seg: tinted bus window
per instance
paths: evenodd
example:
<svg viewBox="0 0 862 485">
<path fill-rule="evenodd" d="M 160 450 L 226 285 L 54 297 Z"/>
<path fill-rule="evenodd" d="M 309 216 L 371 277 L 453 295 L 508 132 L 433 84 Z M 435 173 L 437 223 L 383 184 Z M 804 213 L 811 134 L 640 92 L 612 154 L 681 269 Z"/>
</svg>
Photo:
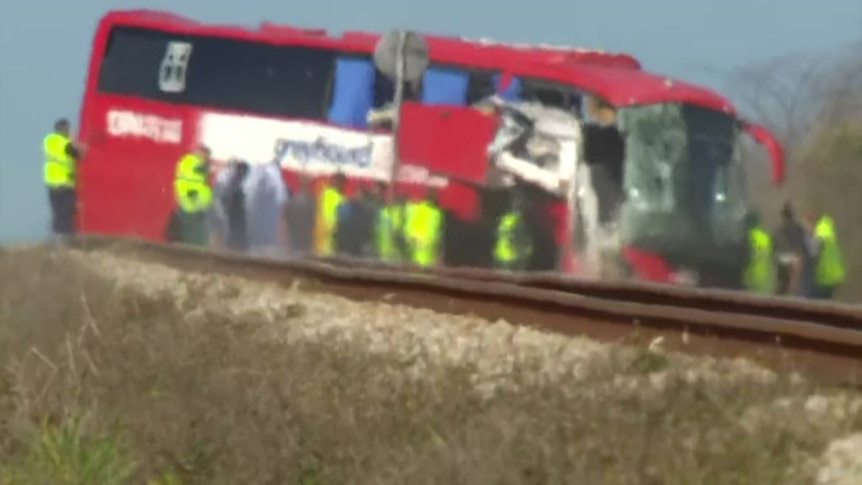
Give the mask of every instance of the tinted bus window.
<svg viewBox="0 0 862 485">
<path fill-rule="evenodd" d="M 429 69 L 453 69 L 462 70 L 468 74 L 469 78 L 465 105 L 470 105 L 496 93 L 496 88 L 494 79 L 499 73 L 489 70 L 471 69 L 456 65 L 432 63 Z M 374 100 L 373 105 L 375 110 L 393 101 L 395 84 L 376 69 L 376 73 L 374 85 Z M 417 89 L 417 83 L 405 83 L 404 99 L 410 101 L 420 101 L 423 97 L 424 87 L 420 81 Z"/>
<path fill-rule="evenodd" d="M 520 95 L 524 100 L 537 102 L 569 111 L 580 117 L 581 105 L 581 93 L 573 86 L 566 85 L 559 83 L 529 77 L 523 79 Z"/>
<path fill-rule="evenodd" d="M 113 94 L 132 95 L 154 100 L 265 114 L 315 119 L 324 119 L 328 110 L 337 51 L 301 46 L 280 46 L 220 37 L 180 35 L 140 28 L 115 28 L 111 35 L 102 62 L 98 86 L 99 91 Z"/>
<path fill-rule="evenodd" d="M 470 77 L 467 95 L 467 104 L 471 105 L 495 94 L 496 92 L 496 85 L 494 78 L 498 74 L 492 71 L 476 70 L 470 73 Z"/>
<path fill-rule="evenodd" d="M 375 76 L 373 90 L 373 107 L 377 109 L 381 108 L 393 102 L 395 94 L 395 83 L 380 71 L 375 68 Z M 421 97 L 421 82 L 419 83 L 404 83 L 403 100 L 408 101 L 418 101 Z"/>
</svg>

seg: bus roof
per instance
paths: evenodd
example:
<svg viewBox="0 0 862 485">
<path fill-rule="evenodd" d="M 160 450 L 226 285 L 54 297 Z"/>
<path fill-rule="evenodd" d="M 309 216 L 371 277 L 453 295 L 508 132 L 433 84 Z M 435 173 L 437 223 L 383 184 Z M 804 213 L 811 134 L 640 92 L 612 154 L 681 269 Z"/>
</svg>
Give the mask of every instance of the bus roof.
<svg viewBox="0 0 862 485">
<path fill-rule="evenodd" d="M 251 28 L 235 25 L 208 24 L 168 12 L 144 9 L 134 10 L 113 10 L 104 15 L 99 24 L 99 29 L 109 29 L 117 25 L 152 29 L 180 34 L 205 35 L 234 38 L 265 43 L 289 45 L 306 44 L 313 47 L 331 48 L 366 53 L 363 45 L 355 45 L 327 35 L 325 29 L 308 29 L 277 25 L 265 22 L 256 28 Z"/>
<path fill-rule="evenodd" d="M 580 63 L 601 65 L 632 69 L 640 69 L 641 65 L 635 58 L 627 54 L 606 52 L 600 50 L 561 46 L 502 43 L 485 39 L 470 39 L 462 37 L 423 34 L 433 58 L 436 52 L 447 58 L 446 52 L 480 55 L 487 58 L 489 66 L 512 61 L 512 56 L 532 62 Z M 286 37 L 301 41 L 310 37 L 344 43 L 364 51 L 372 51 L 383 34 L 355 30 L 346 32 L 337 37 L 328 35 L 326 30 L 321 28 L 303 28 L 266 22 L 262 22 L 257 29 L 246 28 L 235 26 L 206 24 L 168 12 L 149 10 L 117 10 L 107 14 L 104 19 L 110 23 L 128 24 L 155 27 L 203 30 L 210 34 L 213 28 L 247 35 L 263 42 L 273 42 L 284 41 Z"/>
<path fill-rule="evenodd" d="M 626 70 L 601 66 L 588 65 L 518 64 L 507 71 L 516 76 L 528 76 L 574 86 L 588 94 L 598 96 L 616 107 L 660 103 L 688 103 L 727 113 L 736 116 L 736 110 L 732 103 L 725 97 L 710 89 L 668 77 L 641 70 Z"/>
<path fill-rule="evenodd" d="M 724 97 L 707 88 L 643 71 L 636 59 L 625 54 L 601 53 L 597 51 L 583 51 L 582 56 L 591 56 L 595 62 L 574 62 L 570 56 L 567 62 L 555 62 L 553 57 L 561 54 L 542 47 L 526 54 L 512 55 L 514 47 L 483 45 L 475 41 L 431 35 L 428 41 L 432 60 L 444 64 L 453 64 L 482 69 L 497 70 L 517 76 L 535 78 L 573 86 L 584 92 L 598 96 L 616 106 L 677 102 L 694 104 L 735 115 L 734 106 Z M 152 10 L 118 10 L 107 13 L 100 22 L 100 29 L 109 29 L 116 25 L 133 26 L 186 34 L 208 35 L 277 44 L 330 48 L 355 53 L 371 54 L 380 34 L 352 31 L 340 37 L 329 36 L 324 29 L 307 29 L 264 23 L 256 29 L 237 26 L 207 24 L 167 12 Z M 576 55 L 579 51 L 573 48 L 562 55 Z M 617 58 L 618 62 L 600 62 L 602 55 L 606 60 Z"/>
<path fill-rule="evenodd" d="M 510 63 L 512 56 L 536 62 L 591 64 L 628 69 L 640 69 L 641 65 L 634 57 L 623 53 L 607 52 L 599 50 L 545 45 L 509 44 L 481 39 L 477 40 L 459 37 L 423 34 L 433 58 L 434 51 L 443 51 L 455 49 L 462 51 L 466 50 Z M 381 34 L 361 31 L 347 31 L 341 37 L 346 40 L 374 46 L 382 36 Z"/>
</svg>

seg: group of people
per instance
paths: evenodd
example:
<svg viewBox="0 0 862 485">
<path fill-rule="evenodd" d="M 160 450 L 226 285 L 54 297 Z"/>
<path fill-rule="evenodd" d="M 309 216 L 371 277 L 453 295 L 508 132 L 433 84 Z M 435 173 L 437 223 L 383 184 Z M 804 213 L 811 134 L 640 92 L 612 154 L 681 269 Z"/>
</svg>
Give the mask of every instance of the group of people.
<svg viewBox="0 0 862 485">
<path fill-rule="evenodd" d="M 210 149 L 201 145 L 177 161 L 174 182 L 175 208 L 166 227 L 166 240 L 243 251 L 326 256 L 339 254 L 426 266 L 441 262 L 445 216 L 437 204 L 437 192 L 429 187 L 421 201 L 394 195 L 385 182 L 365 183 L 349 197 L 346 192 L 346 177 L 340 172 L 331 176 L 320 190 L 314 191 L 308 178 L 300 178 L 295 190 L 289 193 L 278 165 L 270 163 L 252 165 L 240 160 L 232 161 L 211 180 Z M 771 235 L 755 216 L 750 220 L 749 241 L 750 253 L 744 275 L 744 286 L 752 292 L 830 300 L 844 281 L 845 271 L 832 217 L 824 214 L 815 216 L 810 210 L 799 216 L 788 202 L 783 208 L 779 227 Z M 59 236 L 75 235 L 77 165 L 85 147 L 71 140 L 69 120 L 59 119 L 44 140 L 44 182 L 47 186 L 52 215 L 52 232 Z M 516 197 L 511 209 L 499 219 L 492 258 L 498 268 L 518 270 L 532 254 L 532 244 Z"/>
<path fill-rule="evenodd" d="M 745 275 L 745 284 L 748 289 L 757 293 L 796 296 L 815 299 L 832 299 L 845 278 L 845 269 L 833 219 L 825 214 L 816 214 L 810 210 L 798 215 L 792 205 L 788 202 L 782 207 L 780 224 L 771 235 L 756 217 L 752 218 L 749 234 L 751 253 Z"/>
<path fill-rule="evenodd" d="M 244 185 L 255 172 L 267 172 L 271 185 L 281 187 L 281 195 L 268 198 L 274 201 L 267 212 L 258 205 L 254 208 L 255 218 L 265 218 L 271 235 L 269 243 L 294 253 L 327 256 L 339 254 L 426 266 L 436 264 L 440 258 L 444 217 L 436 202 L 436 192 L 429 188 L 423 200 L 413 201 L 391 195 L 383 182 L 360 186 L 351 197 L 345 195 L 346 178 L 340 173 L 331 176 L 315 198 L 307 179 L 300 179 L 296 192 L 287 197 L 279 169 L 275 164 L 255 166 L 252 170 L 244 162 L 232 162 L 219 176 L 215 185 L 220 195 L 215 204 L 216 223 L 215 244 L 238 250 L 256 250 L 246 237 L 250 234 L 245 215 L 249 213 L 242 195 L 261 193 Z M 749 257 L 744 273 L 744 286 L 755 293 L 787 295 L 818 299 L 831 299 L 844 280 L 845 272 L 832 218 L 824 214 L 815 217 L 811 210 L 799 217 L 788 202 L 783 208 L 780 226 L 771 235 L 755 216 L 749 222 Z M 499 219 L 493 251 L 497 268 L 518 270 L 531 254 L 530 238 L 524 229 L 522 214 L 516 197 L 513 207 Z M 182 199 L 193 194 L 183 181 L 189 172 L 183 158 L 178 165 L 177 178 L 178 208 L 193 207 Z M 193 155 L 202 167 L 208 165 L 208 152 L 204 146 Z M 206 170 L 201 170 L 198 181 L 201 191 L 206 191 Z M 205 239 L 185 238 L 187 242 L 204 243 Z"/>
<path fill-rule="evenodd" d="M 234 250 L 271 254 L 332 256 L 336 254 L 377 259 L 387 262 L 406 262 L 422 266 L 436 265 L 442 254 L 443 211 L 437 206 L 437 191 L 429 188 L 419 201 L 390 193 L 388 183 L 370 182 L 358 186 L 351 196 L 346 193 L 347 179 L 340 171 L 330 176 L 319 190 L 313 191 L 310 178 L 301 176 L 293 191 L 289 191 L 281 176 L 280 168 L 274 162 L 252 165 L 240 160 L 232 160 L 216 174 L 211 187 L 209 181 L 210 153 L 207 147 L 199 146 L 196 150 L 182 157 L 177 164 L 174 187 L 177 204 L 167 228 L 167 240 Z"/>
</svg>

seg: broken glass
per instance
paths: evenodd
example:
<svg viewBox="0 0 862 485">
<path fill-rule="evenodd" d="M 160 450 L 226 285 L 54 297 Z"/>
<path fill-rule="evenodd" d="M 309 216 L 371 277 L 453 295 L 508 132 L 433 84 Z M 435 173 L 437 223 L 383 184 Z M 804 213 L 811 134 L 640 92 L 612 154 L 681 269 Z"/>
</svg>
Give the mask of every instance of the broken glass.
<svg viewBox="0 0 862 485">
<path fill-rule="evenodd" d="M 625 200 L 621 212 L 621 237 L 624 242 L 648 249 L 701 253 L 705 250 L 738 242 L 742 233 L 742 219 L 745 209 L 745 195 L 742 191 L 737 149 L 738 127 L 734 118 L 722 112 L 685 104 L 665 103 L 622 108 L 618 112 L 619 127 L 626 141 L 625 175 L 623 185 Z"/>
</svg>

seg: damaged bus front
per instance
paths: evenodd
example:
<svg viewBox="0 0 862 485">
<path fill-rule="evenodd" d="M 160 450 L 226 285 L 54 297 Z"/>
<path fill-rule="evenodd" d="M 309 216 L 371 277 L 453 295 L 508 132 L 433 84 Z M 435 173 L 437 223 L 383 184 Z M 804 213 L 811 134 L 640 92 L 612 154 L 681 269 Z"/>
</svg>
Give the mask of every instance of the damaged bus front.
<svg viewBox="0 0 862 485">
<path fill-rule="evenodd" d="M 741 121 L 728 101 L 705 89 L 664 79 L 648 73 L 584 67 L 570 69 L 568 76 L 557 76 L 584 93 L 576 110 L 523 102 L 497 102 L 502 121 L 490 150 L 493 167 L 516 178 L 521 184 L 540 188 L 566 206 L 566 235 L 560 242 L 557 268 L 595 277 L 620 277 L 712 287 L 739 288 L 746 261 L 749 205 L 743 168 L 740 159 L 740 139 L 747 133 L 766 147 L 773 158 L 773 177 L 779 184 L 784 173 L 780 147 L 764 128 Z"/>
</svg>

